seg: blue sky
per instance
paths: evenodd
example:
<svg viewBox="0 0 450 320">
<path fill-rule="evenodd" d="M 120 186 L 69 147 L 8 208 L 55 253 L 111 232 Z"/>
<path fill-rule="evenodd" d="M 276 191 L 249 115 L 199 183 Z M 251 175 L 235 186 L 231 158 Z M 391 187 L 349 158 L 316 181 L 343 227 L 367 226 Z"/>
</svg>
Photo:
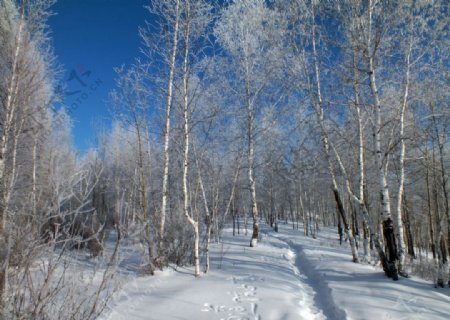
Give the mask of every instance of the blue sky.
<svg viewBox="0 0 450 320">
<path fill-rule="evenodd" d="M 65 93 L 64 103 L 74 121 L 73 133 L 75 146 L 82 153 L 90 146 L 96 146 L 96 135 L 100 130 L 109 129 L 111 122 L 111 116 L 108 104 L 108 94 L 115 85 L 115 74 L 113 68 L 125 64 L 131 64 L 138 55 L 141 43 L 138 33 L 138 26 L 143 26 L 150 15 L 144 7 L 150 1 L 140 0 L 59 0 L 53 8 L 56 15 L 50 18 L 49 23 L 53 36 L 54 50 L 59 62 L 64 67 L 64 72 L 61 76 L 61 88 Z"/>
</svg>

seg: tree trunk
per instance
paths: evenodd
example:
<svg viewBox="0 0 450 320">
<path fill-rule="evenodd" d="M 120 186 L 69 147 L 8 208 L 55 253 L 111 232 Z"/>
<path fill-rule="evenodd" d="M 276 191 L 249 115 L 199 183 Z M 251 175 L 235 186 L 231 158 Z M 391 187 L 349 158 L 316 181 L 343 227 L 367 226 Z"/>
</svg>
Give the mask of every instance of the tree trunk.
<svg viewBox="0 0 450 320">
<path fill-rule="evenodd" d="M 403 210 L 402 221 L 405 228 L 405 233 L 407 252 L 411 259 L 415 258 L 416 257 L 415 253 L 414 244 L 414 238 L 413 234 L 411 230 L 411 223 L 410 218 L 406 197 L 404 197 L 403 206 Z"/>
<path fill-rule="evenodd" d="M 204 272 L 205 274 L 209 272 L 210 266 L 210 251 L 209 253 L 211 234 L 212 228 L 212 224 L 211 217 L 209 216 L 206 217 L 207 221 L 207 230 L 206 234 L 205 253 L 205 268 Z"/>
<path fill-rule="evenodd" d="M 152 275 L 155 269 L 154 260 L 155 255 L 153 251 L 153 242 L 152 244 L 150 225 L 149 216 L 148 201 L 147 186 L 145 180 L 144 157 L 142 145 L 142 137 L 140 125 L 135 115 L 135 123 L 137 132 L 138 144 L 138 161 L 139 181 L 140 197 L 140 201 L 142 212 L 142 225 L 144 229 L 144 240 L 146 244 L 148 253 L 149 265 L 149 271 Z"/>
<path fill-rule="evenodd" d="M 200 277 L 199 252 L 199 226 L 198 221 L 195 221 L 192 212 L 190 212 L 188 182 L 189 160 L 189 138 L 190 126 L 189 119 L 190 121 L 189 98 L 189 72 L 188 67 L 190 28 L 190 8 L 189 1 L 186 1 L 186 11 L 184 37 L 185 35 L 185 46 L 183 56 L 183 121 L 184 137 L 183 160 L 183 185 L 184 213 L 188 221 L 193 228 L 194 234 L 194 266 L 195 268 L 194 273 L 196 277 Z M 209 217 L 209 211 L 207 207 L 206 198 L 204 191 L 202 180 L 199 174 L 200 183 L 205 201 L 206 211 L 207 216 Z M 208 227 L 210 230 L 210 223 Z"/>
<path fill-rule="evenodd" d="M 173 91 L 174 73 L 175 69 L 178 44 L 179 17 L 180 13 L 180 0 L 176 0 L 176 13 L 172 42 L 173 40 L 171 55 L 169 65 L 169 74 L 166 105 L 166 114 L 164 136 L 163 138 L 164 142 L 164 167 L 162 191 L 160 224 L 159 237 L 159 255 L 163 254 L 165 222 L 166 216 L 168 197 L 168 191 L 170 156 L 169 150 L 170 136 L 170 120 L 173 95 Z"/>
<path fill-rule="evenodd" d="M 357 116 L 358 128 L 358 138 L 359 146 L 358 150 L 359 152 L 358 156 L 359 176 L 359 201 L 354 201 L 359 203 L 358 208 L 363 219 L 363 248 L 364 256 L 363 260 L 370 263 L 371 259 L 369 246 L 370 240 L 370 228 L 368 218 L 364 216 L 362 208 L 366 206 L 364 201 L 365 197 L 365 169 L 364 146 L 363 124 L 362 123 L 361 106 L 360 102 L 359 77 L 358 63 L 359 53 L 355 48 L 353 54 L 353 73 L 354 71 L 353 87 L 355 99 L 355 108 Z M 350 195 L 350 199 L 356 200 L 351 194 Z"/>
<path fill-rule="evenodd" d="M 381 103 L 377 86 L 375 65 L 371 41 L 372 35 L 372 16 L 373 4 L 370 0 L 369 7 L 367 46 L 367 58 L 368 62 L 370 87 L 374 102 L 375 112 L 374 131 L 376 160 L 376 165 L 377 165 L 381 204 L 382 208 L 381 217 L 383 221 L 383 229 L 389 234 L 392 225 L 390 203 L 389 188 L 386 175 L 387 165 L 387 158 L 385 166 L 383 163 L 383 156 L 381 148 L 381 132 L 382 128 L 381 113 Z M 388 259 L 384 266 L 388 276 L 391 276 L 394 280 L 398 280 L 398 274 L 395 262 L 397 259 L 396 244 L 391 241 L 396 239 L 395 237 L 391 237 L 385 241 L 389 244 L 386 246 L 389 250 L 386 255 Z M 374 245 L 378 248 L 378 243 Z M 392 232 L 396 233 L 393 229 Z"/>
<path fill-rule="evenodd" d="M 400 152 L 399 163 L 400 171 L 399 186 L 397 196 L 397 201 L 395 215 L 395 220 L 397 229 L 398 249 L 398 270 L 400 274 L 406 275 L 404 268 L 405 258 L 405 250 L 406 248 L 404 236 L 403 221 L 402 217 L 404 213 L 402 211 L 403 206 L 404 188 L 405 175 L 404 162 L 406 151 L 406 147 L 404 133 L 405 114 L 408 106 L 408 100 L 410 80 L 410 66 L 411 44 L 406 59 L 406 69 L 405 86 L 400 114 L 400 138 Z"/>
<path fill-rule="evenodd" d="M 248 116 L 248 156 L 248 172 L 249 186 L 251 197 L 251 210 L 253 221 L 253 228 L 252 235 L 250 243 L 250 247 L 254 247 L 257 246 L 259 235 L 259 220 L 257 204 L 256 191 L 256 183 L 254 173 L 254 139 L 253 135 L 254 117 L 254 112 L 253 107 L 250 101 L 250 94 L 248 81 L 247 80 L 246 100 Z"/>
<path fill-rule="evenodd" d="M 304 206 L 302 197 L 301 184 L 300 186 L 300 194 L 299 196 L 300 206 L 302 213 L 303 225 L 304 231 L 304 235 L 307 236 L 309 235 L 309 227 L 307 215 L 305 206 Z M 305 193 L 306 195 L 306 192 Z"/>
<path fill-rule="evenodd" d="M 233 205 L 232 211 L 233 213 L 233 224 L 235 221 L 235 217 L 236 213 L 235 208 L 235 200 L 236 188 L 240 172 L 242 155 L 239 155 L 237 161 L 237 165 L 236 170 L 234 176 L 232 188 L 230 195 L 224 214 L 224 218 L 225 220 L 227 216 L 231 206 Z"/>
<path fill-rule="evenodd" d="M 195 145 L 194 147 L 194 152 L 196 161 L 200 190 L 202 195 L 205 213 L 205 219 L 207 231 L 206 233 L 205 252 L 205 268 L 204 273 L 208 273 L 210 266 L 210 260 L 209 251 L 211 239 L 211 235 L 213 223 L 213 218 L 210 212 L 202 177 L 201 173 L 201 169 L 199 164 L 199 160 L 195 151 Z M 188 213 L 185 206 L 185 215 L 186 211 L 189 217 L 189 211 Z M 234 221 L 233 222 L 233 233 L 234 231 Z M 232 219 L 234 220 L 234 215 Z"/>
<path fill-rule="evenodd" d="M 426 173 L 426 177 L 427 198 L 427 205 L 429 221 L 429 228 L 431 243 L 431 248 L 434 261 L 436 258 L 435 235 L 434 227 L 434 223 L 432 215 L 431 197 L 430 190 L 431 187 L 429 174 L 428 153 L 426 150 L 426 162 L 425 167 Z"/>
<path fill-rule="evenodd" d="M 333 166 L 330 155 L 328 138 L 326 132 L 324 125 L 324 119 L 323 100 L 321 90 L 320 70 L 317 55 L 316 45 L 315 22 L 312 21 L 312 43 L 315 77 L 315 81 L 317 101 L 315 107 L 316 117 L 322 132 L 322 141 L 324 152 L 328 167 L 328 171 L 331 177 L 333 194 L 338 208 L 338 211 L 342 219 L 344 226 L 344 231 L 348 237 L 353 258 L 353 262 L 357 263 L 359 260 L 355 242 L 353 236 L 351 235 L 347 221 L 346 214 L 342 202 L 337 183 Z M 314 14 L 312 20 L 315 19 Z"/>
<path fill-rule="evenodd" d="M 344 226 L 344 231 L 349 241 L 352 253 L 353 258 L 353 262 L 358 263 L 359 261 L 358 255 L 355 242 L 353 236 L 351 235 L 349 226 L 346 217 L 345 212 L 341 199 L 339 192 L 336 185 L 334 190 L 333 188 L 333 191 L 338 210 Z M 334 181 L 334 176 L 333 179 Z"/>
</svg>

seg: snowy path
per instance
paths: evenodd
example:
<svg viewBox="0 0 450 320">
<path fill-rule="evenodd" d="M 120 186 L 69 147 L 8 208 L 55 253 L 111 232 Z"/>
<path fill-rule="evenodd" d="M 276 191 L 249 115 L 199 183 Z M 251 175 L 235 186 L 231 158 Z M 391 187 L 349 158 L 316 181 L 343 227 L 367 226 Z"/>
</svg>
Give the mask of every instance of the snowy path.
<svg viewBox="0 0 450 320">
<path fill-rule="evenodd" d="M 257 248 L 248 248 L 249 236 L 240 235 L 233 237 L 230 230 L 225 230 L 222 244 L 213 244 L 211 273 L 195 280 L 191 268 L 161 271 L 155 277 L 131 277 L 111 302 L 102 320 L 137 319 L 219 319 L 227 320 L 294 319 L 324 319 L 449 319 L 450 305 L 449 291 L 434 290 L 428 282 L 412 279 L 404 279 L 394 282 L 384 277 L 381 271 L 373 266 L 351 263 L 347 245 L 340 247 L 334 242 L 335 234 L 330 231 L 321 233 L 317 239 L 305 238 L 300 230 L 293 231 L 287 226 L 280 226 L 280 234 L 264 228 L 262 240 Z"/>
<path fill-rule="evenodd" d="M 282 226 L 277 234 L 270 232 L 271 235 L 287 242 L 297 254 L 296 264 L 303 273 L 308 277 L 308 282 L 317 293 L 315 301 L 316 305 L 322 308 L 325 315 L 330 319 L 361 319 L 394 320 L 424 319 L 450 319 L 450 289 L 434 289 L 432 283 L 414 277 L 406 279 L 402 278 L 398 281 L 393 281 L 385 277 L 383 273 L 379 267 L 366 264 L 356 264 L 351 261 L 350 250 L 347 244 L 339 245 L 335 230 L 325 229 L 319 233 L 317 239 L 303 236 L 303 230 L 294 230 L 288 226 Z"/>
<path fill-rule="evenodd" d="M 213 247 L 211 273 L 196 280 L 192 275 L 192 269 L 169 270 L 159 273 L 154 277 L 135 278 L 129 282 L 110 304 L 112 310 L 105 319 L 111 320 L 126 319 L 220 319 L 228 320 L 291 319 L 326 319 L 325 315 L 315 304 L 313 291 L 295 265 L 295 255 L 286 242 L 271 236 L 264 236 L 257 248 L 249 248 L 249 237 L 242 235 L 232 237 L 226 232 L 222 243 Z"/>
</svg>

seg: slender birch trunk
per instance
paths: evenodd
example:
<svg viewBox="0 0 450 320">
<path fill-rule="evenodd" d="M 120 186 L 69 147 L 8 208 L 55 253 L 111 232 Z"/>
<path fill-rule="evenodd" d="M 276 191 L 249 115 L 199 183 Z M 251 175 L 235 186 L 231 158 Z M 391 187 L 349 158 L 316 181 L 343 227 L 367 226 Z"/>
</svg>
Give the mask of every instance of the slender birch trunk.
<svg viewBox="0 0 450 320">
<path fill-rule="evenodd" d="M 300 203 L 300 207 L 301 207 L 303 223 L 304 233 L 305 236 L 309 236 L 309 225 L 308 221 L 307 214 L 305 207 L 303 203 L 303 197 L 301 192 L 299 197 Z M 306 196 L 306 191 L 305 193 L 305 198 Z"/>
<path fill-rule="evenodd" d="M 432 214 L 431 198 L 430 187 L 431 187 L 429 170 L 428 155 L 428 150 L 426 150 L 425 153 L 425 162 L 426 160 L 425 167 L 425 180 L 427 191 L 427 204 L 429 223 L 429 230 L 431 242 L 431 247 L 433 258 L 434 259 L 436 259 L 435 233 L 434 226 L 434 222 Z"/>
<path fill-rule="evenodd" d="M 351 233 L 339 191 L 334 168 L 331 159 L 328 137 L 324 125 L 324 119 L 323 100 L 321 92 L 321 87 L 320 72 L 317 55 L 316 44 L 316 35 L 314 22 L 312 22 L 312 43 L 315 77 L 315 86 L 317 98 L 317 102 L 315 105 L 316 117 L 322 132 L 322 142 L 330 176 L 332 181 L 332 188 L 333 192 L 340 216 L 341 216 L 344 226 L 345 232 L 349 241 L 353 258 L 353 262 L 358 263 L 359 259 L 355 241 Z M 313 18 L 314 20 L 314 13 Z"/>
<path fill-rule="evenodd" d="M 205 253 L 205 268 L 204 273 L 208 273 L 209 272 L 210 264 L 210 260 L 209 251 L 212 228 L 212 220 L 213 218 L 211 214 L 209 209 L 208 202 L 205 189 L 204 186 L 200 168 L 199 164 L 199 160 L 195 151 L 195 147 L 194 146 L 194 151 L 196 159 L 197 170 L 200 189 L 202 195 L 204 208 L 206 217 L 205 218 L 207 230 L 206 234 Z"/>
<path fill-rule="evenodd" d="M 378 87 L 377 89 L 374 61 L 373 57 L 369 58 L 370 85 L 375 104 L 375 140 L 376 160 L 380 190 L 380 196 L 382 208 L 382 216 L 383 220 L 391 219 L 390 199 L 389 192 L 389 188 L 385 172 L 385 166 L 383 162 L 383 154 L 381 148 L 381 130 L 382 126 L 381 115 L 381 103 L 379 98 Z"/>
<path fill-rule="evenodd" d="M 230 195 L 224 214 L 224 220 L 227 216 L 231 206 L 234 201 L 235 197 L 235 192 L 237 184 L 239 177 L 241 165 L 241 154 L 238 159 L 238 161 L 236 169 L 234 176 L 232 188 Z M 233 213 L 234 215 L 234 211 L 233 209 Z"/>
<path fill-rule="evenodd" d="M 359 75 L 357 66 L 358 54 L 355 49 L 353 57 L 353 66 L 354 76 L 353 87 L 355 98 L 355 107 L 357 115 L 359 148 L 358 160 L 359 172 L 359 199 L 355 199 L 353 193 L 348 191 L 349 195 L 356 205 L 363 219 L 363 248 L 364 256 L 363 260 L 370 263 L 371 259 L 370 252 L 370 246 L 369 246 L 371 234 L 370 229 L 370 224 L 368 220 L 368 216 L 363 213 L 368 211 L 365 207 L 364 198 L 365 165 L 364 152 L 364 141 L 362 120 L 360 100 L 359 79 Z M 345 175 L 347 191 L 351 190 L 350 189 L 347 175 Z"/>
<path fill-rule="evenodd" d="M 248 167 L 248 174 L 249 186 L 251 198 L 251 210 L 253 221 L 253 228 L 252 235 L 250 243 L 250 247 L 254 247 L 257 246 L 259 235 L 259 217 L 257 204 L 256 187 L 256 183 L 254 173 L 254 108 L 251 100 L 250 93 L 250 77 L 249 64 L 246 60 L 246 87 L 245 102 L 247 109 L 247 127 L 248 151 L 247 155 Z"/>
<path fill-rule="evenodd" d="M 379 97 L 376 81 L 376 77 L 373 57 L 371 56 L 369 59 L 370 85 L 375 104 L 375 118 L 374 128 L 376 160 L 376 164 L 378 172 L 378 179 L 380 191 L 380 197 L 382 209 L 381 216 L 383 223 L 383 228 L 387 227 L 391 228 L 392 224 L 391 214 L 389 188 L 386 175 L 387 164 L 383 164 L 383 155 L 381 149 L 381 130 L 382 126 L 381 117 L 381 103 Z M 395 242 L 391 246 L 387 246 L 387 257 L 386 265 L 384 265 L 385 271 L 388 275 L 393 277 L 394 280 L 398 279 L 397 273 L 397 269 L 395 266 L 395 260 L 397 260 L 397 253 L 395 249 Z"/>
<path fill-rule="evenodd" d="M 395 234 L 391 217 L 391 214 L 389 188 L 387 180 L 387 166 L 388 162 L 386 158 L 386 163 L 383 163 L 383 154 L 381 148 L 381 133 L 382 125 L 381 108 L 382 108 L 377 85 L 376 74 L 376 70 L 374 58 L 374 53 L 372 47 L 372 24 L 373 4 L 371 0 L 370 0 L 368 8 L 368 18 L 367 55 L 368 69 L 371 93 L 373 98 L 375 110 L 374 132 L 376 160 L 376 164 L 378 172 L 379 188 L 381 204 L 382 208 L 381 217 L 383 221 L 383 227 L 384 237 L 388 236 L 387 232 L 391 232 Z M 397 270 L 395 263 L 397 256 L 395 238 L 387 239 L 387 260 L 383 266 L 387 275 L 396 280 L 398 279 Z"/>
<path fill-rule="evenodd" d="M 210 266 L 210 250 L 211 236 L 213 219 L 211 215 L 209 213 L 206 217 L 207 231 L 205 247 L 205 267 L 204 272 L 205 274 L 209 272 Z"/>
<path fill-rule="evenodd" d="M 383 154 L 381 148 L 381 131 L 382 125 L 381 108 L 382 108 L 377 85 L 376 75 L 376 71 L 373 53 L 369 52 L 368 55 L 368 61 L 370 86 L 375 108 L 375 119 L 374 123 L 375 145 L 376 160 L 380 191 L 380 196 L 382 208 L 382 216 L 383 220 L 391 219 L 391 215 L 389 189 L 385 169 L 386 168 L 383 162 Z M 369 29 L 367 49 L 371 51 L 371 37 L 372 15 L 373 5 L 371 0 L 369 6 Z"/>
<path fill-rule="evenodd" d="M 370 263 L 371 259 L 370 250 L 370 242 L 372 234 L 367 210 L 366 205 L 364 202 L 365 197 L 364 194 L 365 169 L 363 132 L 362 123 L 361 112 L 359 104 L 359 100 L 358 97 L 356 101 L 357 105 L 358 126 L 359 144 L 359 156 L 358 160 L 359 164 L 359 199 L 357 199 L 350 194 L 350 198 L 354 201 L 357 206 L 361 216 L 363 219 L 363 248 L 364 256 L 363 260 Z M 347 187 L 349 190 L 349 185 L 347 182 Z"/>
<path fill-rule="evenodd" d="M 303 223 L 303 227 L 304 235 L 307 236 L 308 236 L 308 223 L 306 215 L 305 207 L 304 207 L 302 195 L 303 191 L 302 188 L 302 184 L 301 179 L 299 179 L 298 184 L 298 194 L 299 194 L 298 198 L 299 204 L 299 208 L 301 212 Z"/>
<path fill-rule="evenodd" d="M 194 233 L 194 266 L 195 268 L 194 273 L 196 277 L 200 276 L 199 251 L 199 223 L 194 219 L 193 215 L 190 211 L 189 198 L 188 177 L 189 161 L 188 157 L 189 155 L 189 123 L 188 119 L 189 115 L 188 107 L 187 86 L 187 80 L 186 76 L 183 82 L 184 90 L 186 90 L 183 98 L 184 102 L 184 135 L 183 160 L 183 208 L 184 214 L 188 221 L 191 225 L 193 229 Z M 199 174 L 199 182 L 203 192 L 204 190 L 202 180 Z"/>
<path fill-rule="evenodd" d="M 410 60 L 412 45 L 410 44 L 406 59 L 406 68 L 405 85 L 399 121 L 400 123 L 399 137 L 400 141 L 400 151 L 399 162 L 400 172 L 399 183 L 395 215 L 395 220 L 397 229 L 398 249 L 398 265 L 399 273 L 406 275 L 404 271 L 405 255 L 405 248 L 406 248 L 404 236 L 404 231 L 402 217 L 403 212 L 402 212 L 404 192 L 405 171 L 404 162 L 406 151 L 405 139 L 404 135 L 405 119 L 404 119 L 408 104 L 409 89 L 410 83 Z"/>
<path fill-rule="evenodd" d="M 36 133 L 33 144 L 32 159 L 32 200 L 32 220 L 35 221 L 37 220 L 37 187 L 36 182 L 37 184 L 37 150 L 38 140 L 38 136 Z"/>
<path fill-rule="evenodd" d="M 164 167 L 162 191 L 161 206 L 161 214 L 159 236 L 159 254 L 163 256 L 163 248 L 165 224 L 167 207 L 168 197 L 169 168 L 170 162 L 169 143 L 170 145 L 170 120 L 173 95 L 173 91 L 174 73 L 175 69 L 178 44 L 178 40 L 180 8 L 180 0 L 176 0 L 175 16 L 175 23 L 173 32 L 171 58 L 170 56 L 169 69 L 169 75 L 166 102 L 166 114 L 164 136 L 163 138 L 164 142 Z"/>
<path fill-rule="evenodd" d="M 189 161 L 189 136 L 190 126 L 189 122 L 190 116 L 188 90 L 189 79 L 188 60 L 190 42 L 189 44 L 190 32 L 190 9 L 189 0 L 186 0 L 186 17 L 184 34 L 185 40 L 185 46 L 183 56 L 183 122 L 184 136 L 183 159 L 183 197 L 184 201 L 183 204 L 184 214 L 194 230 L 194 264 L 195 270 L 194 272 L 196 277 L 200 276 L 199 255 L 199 225 L 197 220 L 196 222 L 191 211 L 190 213 L 188 181 Z M 204 191 L 202 180 L 200 178 L 200 185 Z"/>
<path fill-rule="evenodd" d="M 220 202 L 219 204 L 219 191 L 220 193 L 219 186 L 219 177 L 218 177 L 215 184 L 215 193 L 213 201 L 212 209 L 211 214 L 211 221 L 212 223 L 211 228 L 215 227 L 214 228 L 215 242 L 218 243 L 220 242 L 219 231 L 219 219 L 218 214 Z M 211 230 L 210 234 L 213 231 Z"/>
</svg>

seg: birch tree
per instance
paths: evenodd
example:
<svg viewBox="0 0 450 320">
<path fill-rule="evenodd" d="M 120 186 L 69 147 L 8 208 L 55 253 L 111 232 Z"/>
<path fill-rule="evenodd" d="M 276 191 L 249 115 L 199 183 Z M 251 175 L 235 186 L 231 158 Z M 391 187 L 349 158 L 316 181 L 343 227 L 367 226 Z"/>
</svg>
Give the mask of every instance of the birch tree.
<svg viewBox="0 0 450 320">
<path fill-rule="evenodd" d="M 7 205 L 4 203 L 8 197 L 8 185 L 11 181 L 10 173 L 11 169 L 6 168 L 8 159 L 13 158 L 13 164 L 17 153 L 17 146 L 20 140 L 24 139 L 25 124 L 32 125 L 31 116 L 38 120 L 45 116 L 52 94 L 51 89 L 53 57 L 49 51 L 48 35 L 45 23 L 50 13 L 49 8 L 53 2 L 48 0 L 32 1 L 21 1 L 19 7 L 12 1 L 6 0 L 1 3 L 0 38 L 2 39 L 0 65 L 0 72 L 2 79 L 0 86 L 2 110 L 1 115 L 0 164 L 1 201 L 0 210 L 0 234 L 5 224 Z M 42 127 L 41 123 L 33 123 L 36 128 Z M 33 134 L 26 137 L 34 139 Z"/>
<path fill-rule="evenodd" d="M 10 208 L 15 199 L 14 192 L 20 177 L 25 177 L 17 169 L 24 159 L 19 156 L 23 155 L 22 148 L 37 144 L 41 145 L 41 141 L 36 140 L 38 132 L 45 137 L 48 129 L 40 121 L 47 117 L 47 108 L 52 97 L 51 83 L 53 79 L 52 69 L 53 57 L 49 50 L 48 36 L 45 22 L 50 14 L 49 7 L 53 1 L 21 1 L 18 5 L 15 1 L 4 0 L 0 4 L 0 105 L 0 239 L 7 247 L 11 248 L 8 224 L 13 225 L 23 219 L 24 215 L 12 215 Z M 0 261 L 0 297 L 4 298 L 7 279 L 10 251 Z"/>
<path fill-rule="evenodd" d="M 230 64 L 234 67 L 233 74 L 236 85 L 236 92 L 239 96 L 240 102 L 246 111 L 246 125 L 248 185 L 251 204 L 251 212 L 253 220 L 253 229 L 250 246 L 256 247 L 259 235 L 259 219 L 256 176 L 255 171 L 255 141 L 257 134 L 257 116 L 261 107 L 263 97 L 267 93 L 267 89 L 276 76 L 278 67 L 281 62 L 280 44 L 284 38 L 283 29 L 279 25 L 282 21 L 276 11 L 267 7 L 263 0 L 246 0 L 244 1 L 235 1 L 223 10 L 215 29 L 215 34 L 219 42 L 227 51 L 231 60 Z"/>
<path fill-rule="evenodd" d="M 180 23 L 181 8 L 182 4 L 180 0 L 173 0 L 161 2 L 155 0 L 147 7 L 150 13 L 156 16 L 156 25 L 150 25 L 148 30 L 141 30 L 141 35 L 144 41 L 146 54 L 150 61 L 150 65 L 163 63 L 162 75 L 166 82 L 166 89 L 163 89 L 165 100 L 165 122 L 163 132 L 164 153 L 163 154 L 163 175 L 160 214 L 159 237 L 158 254 L 162 257 L 164 255 L 163 250 L 164 234 L 169 192 L 170 145 L 171 115 L 174 93 L 174 83 L 175 73 L 177 69 L 177 59 L 179 47 Z M 150 29 L 155 28 L 157 33 Z M 154 37 L 156 33 L 158 37 Z"/>
<path fill-rule="evenodd" d="M 291 18 L 293 25 L 293 45 L 296 56 L 303 60 L 303 65 L 307 66 L 301 74 L 304 75 L 306 90 L 313 93 L 311 97 L 321 133 L 325 158 L 328 163 L 328 171 L 332 174 L 333 188 L 339 195 L 338 174 L 343 178 L 344 189 L 359 212 L 362 218 L 365 232 L 364 247 L 365 260 L 369 260 L 368 233 L 375 235 L 374 242 L 386 272 L 396 277 L 396 270 L 389 271 L 397 257 L 396 248 L 390 248 L 388 254 L 389 262 L 386 258 L 376 233 L 376 228 L 371 221 L 365 201 L 365 168 L 363 118 L 362 105 L 371 103 L 371 98 L 367 97 L 366 83 L 370 84 L 370 94 L 373 98 L 377 84 L 374 81 L 372 70 L 365 73 L 367 61 L 367 39 L 366 35 L 370 25 L 365 18 L 376 5 L 366 5 L 358 1 L 342 1 L 336 10 L 334 15 L 328 13 L 330 9 L 325 3 L 320 5 L 314 2 L 304 1 L 297 1 L 289 5 L 293 11 Z M 326 60 L 327 50 L 327 45 L 332 45 L 337 47 L 336 51 L 328 54 L 333 56 L 335 66 L 337 71 L 344 73 L 337 78 L 352 84 L 348 91 L 344 91 L 345 95 L 353 97 L 349 104 L 354 106 L 358 141 L 358 171 L 359 181 L 357 191 L 352 190 L 350 178 L 345 160 L 342 156 L 344 152 L 338 150 L 337 142 L 330 139 L 331 132 L 324 113 L 326 107 L 334 98 L 338 104 L 342 102 L 340 96 L 342 90 L 329 85 L 324 97 L 323 82 L 327 84 L 336 80 L 332 73 L 336 71 L 330 68 L 326 69 L 328 77 L 323 81 L 321 75 L 323 72 L 320 58 Z M 381 163 L 384 178 L 379 174 L 378 179 L 383 188 L 383 199 L 389 195 L 388 180 L 388 163 L 395 141 L 393 135 L 395 127 L 390 132 L 383 135 L 380 131 L 376 136 L 375 142 L 376 150 L 381 151 L 382 144 L 386 145 L 384 155 L 381 161 L 376 152 L 377 165 Z M 380 39 L 389 25 L 392 29 L 390 33 L 400 32 L 405 25 L 403 20 L 396 25 L 392 22 L 394 13 L 399 8 L 393 5 L 390 13 L 377 16 L 376 21 L 378 30 L 372 35 L 376 40 L 370 39 L 369 43 L 378 42 L 373 46 L 378 50 L 386 50 L 388 41 L 399 41 L 400 35 L 398 38 Z M 404 119 L 404 109 L 408 102 L 408 93 L 410 85 L 408 50 L 404 54 L 407 67 L 405 73 L 405 80 L 402 108 L 399 107 L 400 118 Z M 382 113 L 385 118 L 387 113 L 384 109 L 383 112 L 375 113 L 379 131 L 385 128 L 390 119 L 382 119 Z M 384 210 L 390 210 L 389 200 L 383 200 L 383 206 Z M 334 23 L 343 27 L 336 32 L 328 29 L 333 27 Z M 318 16 L 322 17 L 327 23 L 318 24 L 315 20 Z M 400 151 L 400 162 L 403 166 L 404 146 Z M 377 52 L 377 61 L 382 61 L 384 53 Z M 302 28 L 303 23 L 307 26 L 296 33 L 295 26 Z M 332 159 L 336 160 L 338 170 L 334 169 Z M 400 217 L 397 221 L 397 230 L 402 222 Z M 404 142 L 402 127 L 400 129 L 401 140 Z M 399 187 L 399 194 L 402 198 L 403 187 Z M 401 235 L 397 233 L 398 240 L 402 241 L 403 231 Z M 378 95 L 378 102 L 386 98 Z M 310 75 L 308 70 L 314 70 L 314 74 Z M 397 75 L 389 73 L 394 79 Z M 327 34 L 332 32 L 333 39 Z M 341 40 L 337 45 L 336 37 Z M 390 110 L 397 108 L 396 103 Z M 344 220 L 344 228 L 348 223 Z M 376 6 L 383 6 L 377 2 Z M 378 21 L 385 21 L 381 25 Z M 302 36 L 309 33 L 309 37 Z M 348 59 L 341 62 L 339 59 Z M 388 218 L 384 220 L 391 222 Z M 300 20 L 305 19 L 306 23 Z"/>
<path fill-rule="evenodd" d="M 191 0 L 185 2 L 182 8 L 181 23 L 183 46 L 182 75 L 182 99 L 183 121 L 183 203 L 183 208 L 184 214 L 193 229 L 194 235 L 194 273 L 197 278 L 200 274 L 199 247 L 200 232 L 199 231 L 199 221 L 195 219 L 193 212 L 190 208 L 190 202 L 188 182 L 188 176 L 190 164 L 189 154 L 190 144 L 190 134 L 192 130 L 192 126 L 191 122 L 192 116 L 192 109 L 198 99 L 199 92 L 197 92 L 193 75 L 197 71 L 194 64 L 199 62 L 199 55 L 203 52 L 204 41 L 207 29 L 211 22 L 211 12 L 212 8 L 205 2 L 201 0 Z M 206 197 L 202 178 L 199 171 L 199 182 L 203 198 L 206 205 Z M 208 206 L 205 206 L 205 213 L 209 219 L 210 217 Z M 198 163 L 196 168 L 199 169 Z"/>
<path fill-rule="evenodd" d="M 385 227 L 388 259 L 386 272 L 396 278 L 397 268 L 400 275 L 407 276 L 404 268 L 406 248 L 405 236 L 406 232 L 403 223 L 407 214 L 404 210 L 404 193 L 406 146 L 407 136 L 405 131 L 409 104 L 416 98 L 416 94 L 411 95 L 411 88 L 426 68 L 427 44 L 431 39 L 428 26 L 434 18 L 430 18 L 430 8 L 429 4 L 386 2 L 372 1 L 366 4 L 358 1 L 343 1 L 341 10 L 342 14 L 341 19 L 345 26 L 346 35 L 353 61 L 353 83 L 354 99 L 357 106 L 364 103 L 373 107 L 373 128 L 375 156 L 375 165 L 377 172 L 383 222 Z M 390 189 L 394 183 L 388 179 L 390 173 L 389 162 L 398 159 L 398 163 L 394 163 L 399 169 L 395 209 L 393 216 L 395 229 L 391 219 Z M 392 83 L 395 83 L 397 94 L 391 92 Z M 364 188 L 360 190 L 359 200 L 363 200 Z M 390 238 L 391 229 L 396 238 Z M 346 171 L 339 160 L 342 172 Z M 363 88 L 368 84 L 369 92 Z M 376 248 L 379 239 L 375 238 Z M 357 109 L 359 120 L 361 112 Z M 360 161 L 360 170 L 364 162 Z M 398 121 L 399 125 L 391 125 Z M 397 159 L 393 157 L 398 152 Z M 364 176 L 362 170 L 360 176 Z"/>
</svg>

